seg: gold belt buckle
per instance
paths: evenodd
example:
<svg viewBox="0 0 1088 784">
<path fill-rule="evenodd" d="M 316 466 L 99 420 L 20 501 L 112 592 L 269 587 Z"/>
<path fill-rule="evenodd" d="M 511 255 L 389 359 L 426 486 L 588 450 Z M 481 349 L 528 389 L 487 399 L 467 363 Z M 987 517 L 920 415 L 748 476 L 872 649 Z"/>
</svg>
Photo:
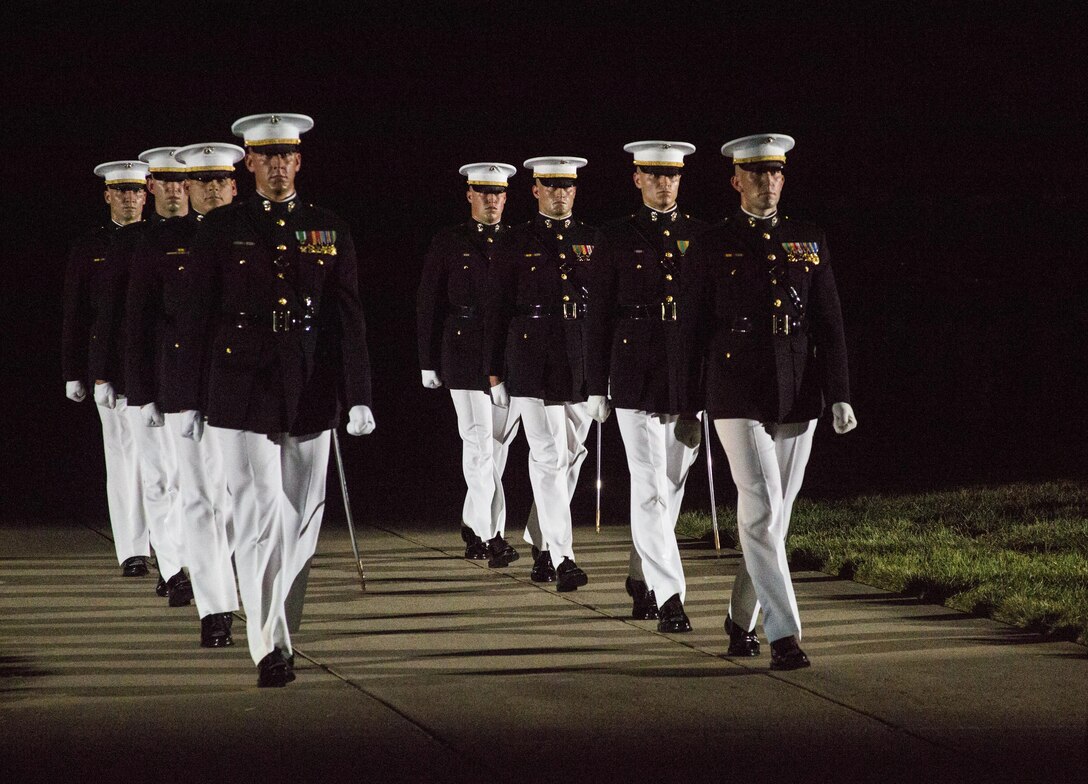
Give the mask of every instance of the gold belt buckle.
<svg viewBox="0 0 1088 784">
<path fill-rule="evenodd" d="M 776 335 L 780 334 L 789 336 L 790 332 L 790 324 L 791 318 L 787 315 L 772 314 L 772 334 Z"/>
<path fill-rule="evenodd" d="M 284 332 L 289 330 L 290 322 L 290 310 L 286 311 L 272 311 L 272 332 Z"/>
<path fill-rule="evenodd" d="M 677 321 L 677 305 L 675 301 L 671 302 L 661 302 L 661 317 L 662 321 Z"/>
<path fill-rule="evenodd" d="M 563 317 L 567 319 L 578 319 L 578 302 L 562 302 L 562 309 Z"/>
</svg>

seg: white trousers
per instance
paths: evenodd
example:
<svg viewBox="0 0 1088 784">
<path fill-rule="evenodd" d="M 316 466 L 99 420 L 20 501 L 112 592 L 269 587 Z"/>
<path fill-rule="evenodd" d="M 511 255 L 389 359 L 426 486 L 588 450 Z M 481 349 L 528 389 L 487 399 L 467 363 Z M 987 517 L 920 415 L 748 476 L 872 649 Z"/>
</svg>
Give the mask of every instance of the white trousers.
<svg viewBox="0 0 1088 784">
<path fill-rule="evenodd" d="M 226 523 L 223 513 L 218 507 L 221 503 L 222 469 L 217 432 L 206 432 L 200 442 L 183 437 L 181 431 L 185 417 L 179 413 L 166 413 L 165 417 L 167 434 L 174 450 L 178 473 L 179 498 L 176 505 L 185 555 L 199 617 L 215 613 L 233 612 L 239 608 Z"/>
<path fill-rule="evenodd" d="M 521 420 L 529 449 L 529 473 L 533 490 L 534 502 L 523 540 L 542 550 L 551 550 L 554 565 L 558 566 L 564 557 L 574 558 L 570 501 L 570 479 L 571 453 L 569 447 L 569 426 L 565 404 L 545 405 L 541 398 L 511 397 L 511 416 Z"/>
<path fill-rule="evenodd" d="M 564 418 L 564 428 L 560 447 L 566 451 L 566 499 L 567 517 L 570 518 L 570 502 L 576 490 L 581 468 L 588 453 L 584 444 L 594 420 L 588 415 L 587 403 L 566 403 L 548 407 L 562 410 Z M 555 550 L 543 529 L 538 511 L 539 501 L 534 491 L 534 502 L 530 510 L 523 539 L 540 550 Z M 555 560 L 556 555 L 553 551 L 553 560 L 556 566 L 562 559 Z M 521 398 L 521 400 L 537 400 L 530 398 Z"/>
<path fill-rule="evenodd" d="M 151 542 L 161 575 L 167 580 L 177 574 L 186 564 L 180 514 L 175 503 L 178 497 L 177 466 L 173 448 L 165 427 L 149 427 L 143 423 L 139 408 L 128 407 L 136 455 L 137 482 L 140 489 Z"/>
<path fill-rule="evenodd" d="M 661 603 L 678 593 L 682 603 L 686 595 L 686 583 L 675 533 L 675 528 L 683 498 L 687 476 L 699 452 L 677 441 L 674 430 L 678 415 L 659 415 L 633 409 L 616 409 L 615 413 L 623 440 L 629 468 L 631 489 L 630 512 L 632 539 L 629 573 L 631 577 L 645 581 Z"/>
<path fill-rule="evenodd" d="M 332 431 L 302 438 L 280 435 L 275 440 L 258 433 L 212 427 L 222 448 L 223 468 L 234 505 L 234 546 L 239 589 L 246 616 L 247 641 L 254 664 L 277 648 L 289 655 L 293 652 L 289 629 L 300 620 L 310 562 L 315 551 L 324 507 L 325 482 Z"/>
<path fill-rule="evenodd" d="M 729 608 L 730 617 L 739 626 L 753 631 L 761 606 L 764 613 L 763 624 L 768 640 L 773 641 L 792 635 L 801 636 L 800 619 L 787 561 L 785 543 L 794 502 L 800 489 L 811 449 L 816 420 L 791 424 L 762 423 L 748 419 L 717 419 L 714 425 L 727 456 L 732 476 L 738 491 L 737 519 L 744 564 L 734 583 Z"/>
<path fill-rule="evenodd" d="M 518 420 L 510 417 L 510 409 L 493 405 L 489 394 L 480 390 L 451 389 L 450 393 L 456 411 L 459 433 L 463 443 L 462 464 L 467 491 L 463 509 L 462 521 L 484 541 L 505 533 L 506 511 L 502 479 L 510 444 L 518 432 Z"/>
<path fill-rule="evenodd" d="M 119 397 L 113 410 L 95 405 L 101 421 L 105 462 L 107 499 L 112 531 L 119 565 L 132 556 L 150 556 L 149 533 L 137 471 L 137 465 L 132 428 L 140 425 L 128 411 L 126 399 Z"/>
</svg>

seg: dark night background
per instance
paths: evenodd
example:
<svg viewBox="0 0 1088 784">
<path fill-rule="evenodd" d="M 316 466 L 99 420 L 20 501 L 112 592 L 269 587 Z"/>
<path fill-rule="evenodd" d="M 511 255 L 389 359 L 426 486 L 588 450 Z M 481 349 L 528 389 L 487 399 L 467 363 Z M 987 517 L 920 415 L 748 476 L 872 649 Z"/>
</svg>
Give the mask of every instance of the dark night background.
<svg viewBox="0 0 1088 784">
<path fill-rule="evenodd" d="M 1088 245 L 1085 234 L 1085 19 L 1077 4 L 875 3 L 796 13 L 772 3 L 638 4 L 599 2 L 586 6 L 475 2 L 431 7 L 402 3 L 333 11 L 318 4 L 192 4 L 146 16 L 87 10 L 43 13 L 40 6 L 17 3 L 3 12 L 7 40 L 3 54 L 3 323 L 2 518 L 76 521 L 105 518 L 101 436 L 93 404 L 66 401 L 59 366 L 61 291 L 67 246 L 107 214 L 93 166 L 157 146 L 233 140 L 229 124 L 241 115 L 269 111 L 309 113 L 317 124 L 304 138 L 299 193 L 349 220 L 359 249 L 375 382 L 376 434 L 364 439 L 343 438 L 356 513 L 369 522 L 422 517 L 457 524 L 461 502 L 460 447 L 449 395 L 421 388 L 415 351 L 414 296 L 425 248 L 436 228 L 468 219 L 460 164 L 494 159 L 515 164 L 506 222 L 527 220 L 535 207 L 521 161 L 539 154 L 586 156 L 574 211 L 592 225 L 628 213 L 639 205 L 623 143 L 648 138 L 688 140 L 699 148 L 684 170 L 680 205 L 698 218 L 718 220 L 738 204 L 719 145 L 735 136 L 771 131 L 794 135 L 782 210 L 825 226 L 845 311 L 858 430 L 838 438 L 822 420 L 804 492 L 825 495 L 1038 478 L 1083 477 L 1088 429 L 1084 385 Z M 605 425 L 606 522 L 626 523 L 626 467 L 615 423 Z M 515 524 L 531 500 L 521 437 L 506 474 Z M 693 470 L 687 507 L 706 506 L 703 461 Z M 592 520 L 591 480 L 585 477 L 575 503 L 576 523 Z M 724 456 L 715 444 L 720 500 L 730 498 Z M 252 192 L 251 176 L 239 170 L 240 195 Z"/>
</svg>

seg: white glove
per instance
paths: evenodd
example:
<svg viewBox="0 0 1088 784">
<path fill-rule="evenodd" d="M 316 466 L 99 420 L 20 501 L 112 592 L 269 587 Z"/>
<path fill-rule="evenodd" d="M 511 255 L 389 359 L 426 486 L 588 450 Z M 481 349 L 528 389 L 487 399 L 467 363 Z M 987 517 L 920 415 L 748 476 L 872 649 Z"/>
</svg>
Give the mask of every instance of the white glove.
<svg viewBox="0 0 1088 784">
<path fill-rule="evenodd" d="M 587 402 L 587 412 L 591 418 L 598 422 L 603 423 L 609 417 L 611 410 L 606 397 L 602 395 L 589 395 Z"/>
<path fill-rule="evenodd" d="M 144 424 L 149 427 L 162 427 L 165 423 L 164 417 L 156 403 L 152 402 L 141 406 L 140 412 L 141 419 Z"/>
<path fill-rule="evenodd" d="M 421 372 L 423 387 L 430 389 L 436 389 L 442 386 L 442 383 L 435 371 L 423 369 Z"/>
<path fill-rule="evenodd" d="M 832 404 L 832 411 L 834 420 L 833 425 L 837 434 L 844 434 L 854 429 L 857 425 L 857 421 L 852 408 L 850 404 L 842 402 Z"/>
<path fill-rule="evenodd" d="M 80 402 L 84 400 L 86 396 L 86 391 L 83 382 L 79 380 L 66 382 L 66 397 L 75 402 Z"/>
<path fill-rule="evenodd" d="M 674 433 L 677 440 L 686 447 L 693 449 L 697 447 L 701 444 L 702 434 L 702 424 L 700 420 L 696 418 L 686 418 L 682 417 L 676 420 L 674 427 Z"/>
<path fill-rule="evenodd" d="M 506 390 L 504 382 L 501 382 L 491 387 L 490 391 L 493 404 L 498 407 L 503 408 L 508 408 L 510 404 L 509 396 Z"/>
<path fill-rule="evenodd" d="M 375 419 L 371 410 L 368 406 L 362 405 L 355 405 L 349 411 L 349 422 L 346 427 L 347 431 L 350 435 L 357 436 L 366 435 L 372 433 L 376 427 Z"/>
<path fill-rule="evenodd" d="M 182 437 L 190 439 L 197 443 L 201 440 L 204 428 L 204 424 L 203 417 L 200 411 L 192 410 L 181 411 L 182 419 L 181 433 Z"/>
<path fill-rule="evenodd" d="M 116 405 L 116 394 L 110 382 L 106 381 L 101 383 L 96 383 L 94 393 L 94 398 L 97 405 L 109 409 L 114 409 Z"/>
</svg>

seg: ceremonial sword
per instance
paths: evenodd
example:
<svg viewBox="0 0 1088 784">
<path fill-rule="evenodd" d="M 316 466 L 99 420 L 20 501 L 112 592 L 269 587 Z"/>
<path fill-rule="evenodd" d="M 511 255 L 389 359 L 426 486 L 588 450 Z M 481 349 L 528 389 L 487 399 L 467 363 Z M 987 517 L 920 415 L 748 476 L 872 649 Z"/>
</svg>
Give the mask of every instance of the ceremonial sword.
<svg viewBox="0 0 1088 784">
<path fill-rule="evenodd" d="M 709 421 L 708 413 L 704 410 L 703 415 L 703 423 L 705 452 L 708 476 L 710 500 L 711 517 L 712 523 L 714 543 L 716 554 L 720 555 L 721 550 L 716 508 L 710 434 Z"/>
<path fill-rule="evenodd" d="M 351 544 L 361 583 L 361 589 L 366 592 L 366 578 L 358 547 L 353 521 L 351 506 L 348 491 L 344 466 L 337 431 L 333 429 L 332 434 L 333 444 L 338 470 L 339 477 Z"/>
</svg>

